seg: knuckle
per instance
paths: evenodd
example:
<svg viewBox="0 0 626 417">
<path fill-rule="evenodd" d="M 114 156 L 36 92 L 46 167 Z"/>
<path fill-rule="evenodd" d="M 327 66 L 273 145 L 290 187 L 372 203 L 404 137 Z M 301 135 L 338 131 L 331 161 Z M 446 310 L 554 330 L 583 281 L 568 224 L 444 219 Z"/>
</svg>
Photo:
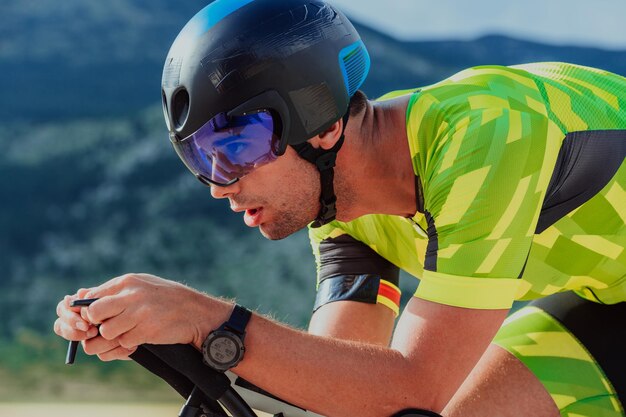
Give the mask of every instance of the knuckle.
<svg viewBox="0 0 626 417">
<path fill-rule="evenodd" d="M 143 303 L 142 299 L 146 296 L 144 292 L 142 291 L 127 291 L 129 292 L 125 293 L 126 301 L 128 303 L 135 306 L 139 306 L 143 305 Z M 137 311 L 138 311 L 142 309 L 138 309 Z"/>
<path fill-rule="evenodd" d="M 133 273 L 129 273 L 122 275 L 120 278 L 120 282 L 123 284 L 130 284 L 134 283 L 137 279 L 137 275 Z"/>
</svg>

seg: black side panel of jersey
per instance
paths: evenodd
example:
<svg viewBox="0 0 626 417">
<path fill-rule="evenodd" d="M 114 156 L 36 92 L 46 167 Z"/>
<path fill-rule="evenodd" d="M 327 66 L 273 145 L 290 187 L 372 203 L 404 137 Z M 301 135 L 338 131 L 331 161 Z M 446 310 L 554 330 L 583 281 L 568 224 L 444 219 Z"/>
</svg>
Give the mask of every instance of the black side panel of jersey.
<svg viewBox="0 0 626 417">
<path fill-rule="evenodd" d="M 601 130 L 597 131 L 585 131 L 569 133 L 563 141 L 542 207 L 535 233 L 539 234 L 564 216 L 590 199 L 601 190 L 608 183 L 618 170 L 626 157 L 626 130 Z"/>
<path fill-rule="evenodd" d="M 425 270 L 433 271 L 437 271 L 438 238 L 438 233 L 435 224 L 434 219 L 430 213 L 425 209 L 425 216 L 427 220 L 428 228 L 427 230 L 428 242 L 426 250 L 424 265 Z"/>
<path fill-rule="evenodd" d="M 381 278 L 397 286 L 399 282 L 399 268 L 381 256 L 368 246 L 348 235 L 343 235 L 336 238 L 327 239 L 321 242 L 319 248 L 320 255 L 319 286 L 313 311 L 326 304 L 336 301 L 355 301 L 375 304 L 376 302 Z"/>
<path fill-rule="evenodd" d="M 625 344 L 622 331 L 626 318 L 626 301 L 612 305 L 604 305 L 584 299 L 569 291 L 534 301 L 530 304 L 543 310 L 559 321 L 581 342 L 594 358 L 607 376 L 614 388 L 622 404 L 626 401 L 626 361 L 624 361 Z"/>
<path fill-rule="evenodd" d="M 320 260 L 319 281 L 321 282 L 328 278 L 339 275 L 378 275 L 383 277 L 390 282 L 397 284 L 399 275 L 399 269 L 393 264 L 381 256 L 368 246 L 348 235 L 344 234 L 336 238 L 330 238 L 323 241 L 319 244 Z"/>
</svg>

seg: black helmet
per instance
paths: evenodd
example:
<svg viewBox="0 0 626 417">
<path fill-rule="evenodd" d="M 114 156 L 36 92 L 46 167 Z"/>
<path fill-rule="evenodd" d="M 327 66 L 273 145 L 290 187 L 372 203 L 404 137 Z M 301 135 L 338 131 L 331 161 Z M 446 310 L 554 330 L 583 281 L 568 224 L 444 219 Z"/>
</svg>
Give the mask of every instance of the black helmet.
<svg viewBox="0 0 626 417">
<path fill-rule="evenodd" d="M 217 115 L 223 113 L 236 116 L 262 109 L 269 110 L 278 115 L 280 141 L 275 152 L 283 154 L 287 146 L 302 143 L 327 129 L 346 113 L 350 98 L 363 83 L 369 70 L 370 62 L 367 51 L 354 27 L 342 13 L 327 3 L 319 0 L 216 0 L 203 9 L 190 20 L 175 40 L 166 59 L 162 81 L 163 108 L 170 135 L 180 138 L 188 137 Z"/>
</svg>

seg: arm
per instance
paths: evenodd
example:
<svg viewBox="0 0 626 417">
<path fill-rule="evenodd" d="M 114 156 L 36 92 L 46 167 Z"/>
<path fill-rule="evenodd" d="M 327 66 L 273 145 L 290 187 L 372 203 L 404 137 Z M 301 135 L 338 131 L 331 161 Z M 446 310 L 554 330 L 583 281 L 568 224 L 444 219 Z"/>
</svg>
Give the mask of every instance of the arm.
<svg viewBox="0 0 626 417">
<path fill-rule="evenodd" d="M 397 286 L 399 282 L 399 271 L 397 267 L 363 243 L 346 234 L 337 235 L 340 231 L 331 224 L 324 228 L 318 229 L 310 229 L 311 242 L 317 265 L 318 275 L 317 295 L 313 314 L 309 327 L 309 333 L 317 335 L 381 345 L 389 346 L 399 305 L 400 291 Z"/>
<path fill-rule="evenodd" d="M 413 298 L 402 315 L 390 347 L 319 336 L 290 328 L 255 314 L 247 327 L 245 358 L 233 371 L 247 380 L 290 402 L 329 416 L 389 416 L 402 409 L 413 407 L 440 412 L 485 350 L 506 315 L 506 310 L 474 310 L 447 306 Z M 175 343 L 193 343 L 198 349 L 209 333 L 227 319 L 232 308 L 231 303 L 202 294 L 182 285 L 144 274 L 133 274 L 112 280 L 93 290 L 88 295 L 102 298 L 84 310 L 90 323 L 100 323 L 101 336 L 85 342 L 86 353 L 103 341 L 113 340 L 129 350 L 142 343 L 164 344 Z"/>
<path fill-rule="evenodd" d="M 389 346 L 395 321 L 395 315 L 389 308 L 381 304 L 369 304 L 350 301 L 340 301 L 327 304 L 318 309 L 313 315 L 309 327 L 309 333 L 314 335 L 361 342 L 385 346 Z"/>
<path fill-rule="evenodd" d="M 338 416 L 388 416 L 402 409 L 416 407 L 440 412 L 484 352 L 506 315 L 506 310 L 473 310 L 447 306 L 413 298 L 402 316 L 395 333 L 391 348 L 316 336 L 290 329 L 255 315 L 249 326 L 247 358 L 234 370 L 242 377 L 277 394 L 281 397 L 325 415 Z"/>
</svg>

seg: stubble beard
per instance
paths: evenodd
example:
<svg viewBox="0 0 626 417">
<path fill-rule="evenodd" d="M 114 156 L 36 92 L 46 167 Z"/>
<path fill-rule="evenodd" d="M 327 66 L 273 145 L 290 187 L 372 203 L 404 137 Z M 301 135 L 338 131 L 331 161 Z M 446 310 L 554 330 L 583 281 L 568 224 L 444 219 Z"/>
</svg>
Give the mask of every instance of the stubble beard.
<svg viewBox="0 0 626 417">
<path fill-rule="evenodd" d="M 280 208 L 276 210 L 278 221 L 261 225 L 260 230 L 263 236 L 271 240 L 281 240 L 306 227 L 317 218 L 321 208 L 320 197 L 321 191 L 320 177 L 316 167 L 301 159 L 303 166 L 296 172 L 292 172 L 293 178 L 302 177 L 302 181 L 288 193 L 282 196 L 283 202 Z M 338 215 L 352 219 L 357 215 L 351 211 L 356 201 L 356 195 L 349 180 L 343 176 L 336 173 L 334 180 L 334 189 L 338 199 Z"/>
<path fill-rule="evenodd" d="M 300 159 L 296 166 L 287 176 L 291 181 L 285 181 L 280 188 L 285 191 L 270 200 L 280 204 L 274 210 L 274 221 L 262 224 L 259 228 L 263 236 L 271 240 L 281 240 L 306 227 L 316 218 L 320 210 L 321 205 L 319 201 L 320 193 L 320 180 L 317 168 L 304 160 Z M 294 183 L 293 178 L 299 179 Z"/>
<path fill-rule="evenodd" d="M 312 216 L 307 216 L 304 212 L 300 211 L 296 213 L 292 211 L 281 211 L 277 213 L 281 220 L 275 222 L 262 224 L 259 228 L 262 235 L 266 238 L 272 240 L 281 240 L 304 228 L 315 218 L 315 214 Z"/>
</svg>

